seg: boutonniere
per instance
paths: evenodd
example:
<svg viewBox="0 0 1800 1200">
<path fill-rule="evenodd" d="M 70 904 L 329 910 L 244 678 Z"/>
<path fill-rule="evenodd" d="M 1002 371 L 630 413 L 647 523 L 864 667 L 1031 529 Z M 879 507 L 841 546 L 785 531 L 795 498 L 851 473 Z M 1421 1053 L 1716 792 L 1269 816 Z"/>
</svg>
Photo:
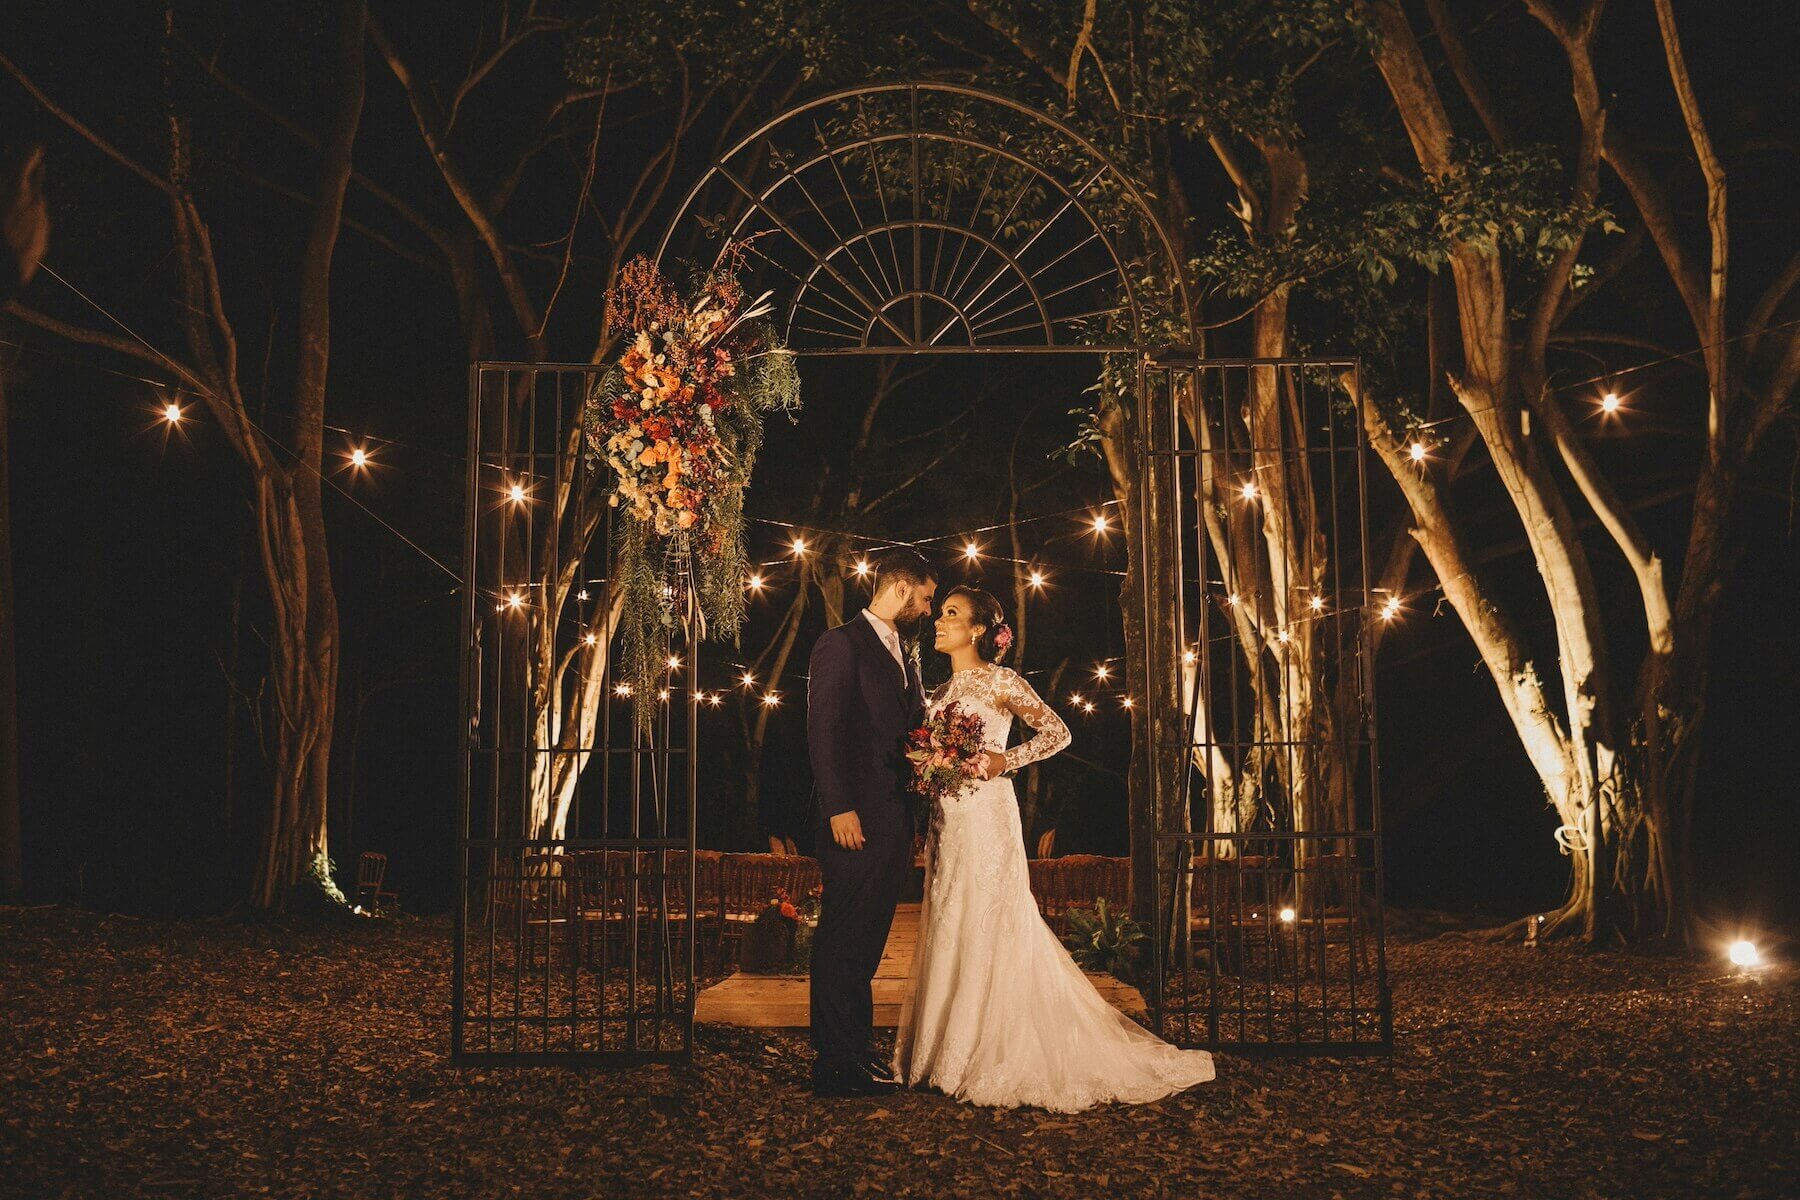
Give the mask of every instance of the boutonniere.
<svg viewBox="0 0 1800 1200">
<path fill-rule="evenodd" d="M 906 655 L 914 669 L 922 680 L 920 639 L 907 639 L 905 646 Z"/>
</svg>

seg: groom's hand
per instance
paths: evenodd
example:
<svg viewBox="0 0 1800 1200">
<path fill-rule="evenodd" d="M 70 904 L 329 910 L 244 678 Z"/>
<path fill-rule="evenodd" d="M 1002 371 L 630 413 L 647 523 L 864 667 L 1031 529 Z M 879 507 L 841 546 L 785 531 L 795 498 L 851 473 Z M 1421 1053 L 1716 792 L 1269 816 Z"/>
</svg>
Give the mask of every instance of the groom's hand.
<svg viewBox="0 0 1800 1200">
<path fill-rule="evenodd" d="M 858 813 L 853 809 L 830 817 L 830 823 L 832 838 L 840 848 L 850 850 L 860 850 L 864 848 L 864 837 Z"/>
</svg>

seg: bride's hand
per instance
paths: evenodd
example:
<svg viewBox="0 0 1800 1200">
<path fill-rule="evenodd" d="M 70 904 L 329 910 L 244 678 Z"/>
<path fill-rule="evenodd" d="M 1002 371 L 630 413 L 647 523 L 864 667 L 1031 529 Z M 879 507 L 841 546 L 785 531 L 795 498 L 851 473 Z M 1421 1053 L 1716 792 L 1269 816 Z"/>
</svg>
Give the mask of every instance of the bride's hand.
<svg viewBox="0 0 1800 1200">
<path fill-rule="evenodd" d="M 1007 770 L 1005 757 L 997 752 L 985 751 L 982 763 L 982 772 L 981 777 L 984 781 L 995 779 Z"/>
</svg>

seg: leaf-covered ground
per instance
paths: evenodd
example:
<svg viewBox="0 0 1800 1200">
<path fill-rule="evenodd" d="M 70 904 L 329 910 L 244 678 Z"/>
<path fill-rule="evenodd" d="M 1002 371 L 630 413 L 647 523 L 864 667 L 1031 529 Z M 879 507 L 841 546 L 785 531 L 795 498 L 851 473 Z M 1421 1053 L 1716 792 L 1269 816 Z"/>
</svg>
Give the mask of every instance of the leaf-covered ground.
<svg viewBox="0 0 1800 1200">
<path fill-rule="evenodd" d="M 1776 1196 L 1800 1194 L 1794 1067 L 1800 1043 L 1794 971 L 1773 966 L 1747 978 L 1717 964 L 1503 947 L 1456 938 L 1396 943 L 1390 950 L 1399 1046 L 1392 1060 L 1220 1061 L 1218 1080 L 1155 1105 L 1070 1115 L 973 1109 L 932 1093 L 878 1100 L 814 1101 L 804 1088 L 809 1055 L 802 1037 L 703 1028 L 693 1066 L 597 1072 L 448 1068 L 449 924 L 407 919 L 348 930 L 257 923 L 152 921 L 44 906 L 0 910 L 0 1195 L 21 1197 L 204 1196 L 814 1196 L 1527 1197 Z"/>
</svg>

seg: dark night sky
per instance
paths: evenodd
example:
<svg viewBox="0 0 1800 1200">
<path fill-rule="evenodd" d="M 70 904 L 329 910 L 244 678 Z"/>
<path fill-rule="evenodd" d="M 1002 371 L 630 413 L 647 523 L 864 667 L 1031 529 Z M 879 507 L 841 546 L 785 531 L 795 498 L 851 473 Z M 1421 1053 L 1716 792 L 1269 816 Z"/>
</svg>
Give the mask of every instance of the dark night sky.
<svg viewBox="0 0 1800 1200">
<path fill-rule="evenodd" d="M 207 907 L 236 897 L 261 807 L 256 731 L 240 711 L 233 738 L 226 731 L 234 582 L 240 578 L 247 661 L 262 606 L 241 475 L 221 436 L 204 421 L 172 437 L 156 424 L 136 365 L 83 352 L 32 333 L 15 375 L 12 455 L 28 878 L 36 892 L 134 908 Z M 329 493 L 326 506 L 345 628 L 333 842 L 341 865 L 360 847 L 387 850 L 401 898 L 413 909 L 441 908 L 449 896 L 454 814 L 457 605 L 450 578 L 365 512 Z M 1424 605 L 1383 646 L 1379 677 L 1390 897 L 1400 904 L 1517 913 L 1555 901 L 1565 872 L 1550 835 L 1555 824 L 1475 653 L 1452 614 Z M 1743 503 L 1751 547 L 1731 581 L 1720 620 L 1702 773 L 1701 867 L 1725 910 L 1793 919 L 1800 700 L 1800 642 L 1792 603 L 1800 572 L 1786 464 L 1766 469 Z M 347 232 L 336 260 L 331 421 L 396 444 L 380 448 L 375 476 L 351 489 L 376 514 L 443 562 L 457 563 L 467 374 L 448 291 L 423 271 Z M 166 217 L 144 190 L 63 139 L 52 141 L 57 230 L 49 265 L 128 313 L 137 287 L 166 285 Z M 957 475 L 981 470 L 1028 417 L 1044 453 L 1069 438 L 1088 377 L 1070 363 L 1028 365 L 994 380 L 966 361 L 934 365 L 890 416 L 893 431 L 924 427 L 984 384 L 992 393 Z M 42 19 L 50 7 L 24 4 L 25 14 L 0 20 L 0 42 L 97 123 L 126 106 L 144 76 L 102 69 L 130 58 L 128 29 L 76 43 Z M 810 361 L 803 370 L 806 405 L 798 428 L 776 418 L 748 505 L 752 518 L 788 519 L 797 488 L 862 404 L 857 368 Z M 1043 645 L 1023 667 L 1045 669 L 1052 650 L 1073 654 L 1076 667 L 1121 651 L 1112 576 L 1079 568 L 1122 568 L 1122 548 L 1099 556 L 1088 540 L 1068 536 L 1044 552 L 1061 570 Z M 1059 787 L 1084 798 L 1059 835 L 1059 850 L 1125 851 L 1123 785 L 1101 773 L 1071 770 Z M 993 488 L 952 478 L 872 535 L 920 539 L 995 520 Z M 798 829 L 807 794 L 798 704 L 779 717 L 765 780 L 771 823 Z M 387 79 L 370 60 L 371 117 L 356 153 L 398 175 L 424 169 Z M 1756 68 L 1739 55 L 1781 56 L 1723 23 L 1694 23 L 1690 53 L 1702 79 Z M 301 227 L 295 214 L 260 196 L 220 219 L 263 254 Z M 1618 462 L 1653 459 L 1644 476 L 1682 472 L 1698 443 L 1684 436 L 1648 436 L 1601 448 Z M 1117 713 L 1075 725 L 1076 751 L 1117 772 L 1126 764 L 1126 723 Z M 1091 458 L 1033 499 L 1039 513 L 1107 498 L 1105 479 Z M 1686 513 L 1680 499 L 1641 514 L 1659 547 L 1678 554 Z M 1605 553 L 1601 588 L 1629 628 L 1630 578 Z M 26 300 L 91 320 L 55 280 L 40 276 Z M 1792 219 L 1764 198 L 1744 201 L 1779 216 L 1760 228 L 1772 253 L 1792 244 Z M 1618 54 L 1642 59 L 1645 94 L 1666 86 L 1660 61 L 1626 39 Z M 1495 561 L 1509 588 L 1533 582 L 1528 554 Z M 776 530 L 752 524 L 754 556 L 777 557 Z M 1390 513 L 1396 497 L 1373 468 L 1373 504 Z M 1660 370 L 1644 376 L 1646 393 L 1686 381 Z M 234 762 L 236 803 L 226 823 L 227 753 Z M 341 809 L 354 795 L 354 829 L 344 845 Z M 354 728 L 359 688 L 374 690 Z M 1636 657 L 1626 633 L 1614 653 Z"/>
</svg>

